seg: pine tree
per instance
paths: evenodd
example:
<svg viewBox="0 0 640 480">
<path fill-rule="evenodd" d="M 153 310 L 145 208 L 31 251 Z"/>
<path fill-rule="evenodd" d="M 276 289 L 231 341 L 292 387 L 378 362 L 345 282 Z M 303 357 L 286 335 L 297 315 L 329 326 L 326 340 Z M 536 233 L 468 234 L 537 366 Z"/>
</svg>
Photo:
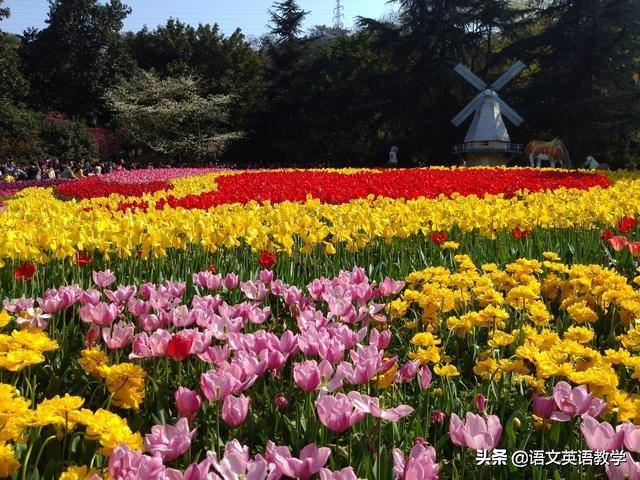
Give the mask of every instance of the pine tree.
<svg viewBox="0 0 640 480">
<path fill-rule="evenodd" d="M 270 28 L 271 34 L 266 43 L 267 66 L 266 71 L 266 108 L 254 117 L 258 141 L 271 149 L 273 157 L 290 164 L 302 162 L 301 137 L 300 133 L 303 117 L 300 107 L 301 101 L 305 96 L 304 74 L 302 62 L 308 46 L 308 40 L 299 36 L 302 31 L 302 24 L 308 12 L 302 10 L 295 0 L 284 0 L 274 3 L 270 11 L 271 23 Z"/>
<path fill-rule="evenodd" d="M 309 13 L 301 9 L 298 5 L 296 0 L 284 0 L 279 2 L 275 2 L 269 11 L 270 19 L 270 32 L 275 38 L 276 43 L 291 42 L 295 41 L 302 30 L 302 26 L 304 19 Z"/>
<path fill-rule="evenodd" d="M 0 21 L 2 21 L 4 19 L 9 17 L 10 13 L 10 9 L 6 7 L 2 7 L 2 5 L 4 2 L 4 0 L 0 0 Z"/>
</svg>

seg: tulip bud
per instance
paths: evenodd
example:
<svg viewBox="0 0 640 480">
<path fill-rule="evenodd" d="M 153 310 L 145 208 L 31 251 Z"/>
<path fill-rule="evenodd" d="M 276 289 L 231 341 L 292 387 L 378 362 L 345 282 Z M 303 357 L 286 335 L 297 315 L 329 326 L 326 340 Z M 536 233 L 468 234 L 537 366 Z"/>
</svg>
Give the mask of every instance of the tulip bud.
<svg viewBox="0 0 640 480">
<path fill-rule="evenodd" d="M 430 421 L 434 424 L 443 424 L 446 420 L 446 413 L 439 409 L 436 409 L 431 415 Z"/>
<path fill-rule="evenodd" d="M 281 411 L 285 410 L 288 406 L 289 402 L 287 398 L 284 394 L 285 393 L 281 393 L 277 395 L 276 395 L 273 400 L 278 410 Z"/>
<path fill-rule="evenodd" d="M 479 413 L 484 413 L 486 408 L 487 400 L 482 394 L 477 394 L 474 399 L 475 405 Z"/>
<path fill-rule="evenodd" d="M 521 420 L 519 418 L 515 417 L 513 420 L 513 424 L 516 429 L 519 429 L 522 425 Z"/>
<path fill-rule="evenodd" d="M 434 391 L 434 395 L 437 397 L 442 397 L 443 393 L 443 392 L 442 388 L 436 388 Z"/>
</svg>

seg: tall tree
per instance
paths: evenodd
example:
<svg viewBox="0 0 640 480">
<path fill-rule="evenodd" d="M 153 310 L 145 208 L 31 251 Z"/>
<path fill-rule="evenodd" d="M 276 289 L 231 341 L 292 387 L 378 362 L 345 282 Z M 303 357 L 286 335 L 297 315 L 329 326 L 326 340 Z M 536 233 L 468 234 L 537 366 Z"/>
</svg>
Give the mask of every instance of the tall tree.
<svg viewBox="0 0 640 480">
<path fill-rule="evenodd" d="M 229 110 L 229 96 L 208 96 L 202 94 L 197 82 L 191 77 L 171 77 L 163 80 L 152 72 L 140 71 L 131 80 L 122 82 L 107 93 L 106 98 L 110 107 L 114 113 L 115 121 L 127 138 L 129 144 L 136 148 L 141 147 L 147 149 L 147 154 L 164 159 L 184 160 L 193 161 L 220 154 L 230 141 L 240 138 L 241 133 L 230 130 L 227 121 Z"/>
<path fill-rule="evenodd" d="M 265 109 L 253 116 L 251 125 L 255 132 L 257 142 L 270 149 L 273 156 L 287 163 L 297 163 L 303 161 L 301 148 L 300 121 L 302 113 L 300 106 L 305 94 L 304 87 L 305 83 L 302 62 L 308 46 L 308 39 L 299 37 L 304 19 L 308 13 L 300 8 L 295 0 L 285 0 L 275 3 L 270 11 L 271 22 L 270 27 L 271 34 L 266 42 L 267 65 L 265 75 L 267 81 L 265 97 Z"/>
<path fill-rule="evenodd" d="M 157 72 L 163 78 L 169 76 L 193 75 L 199 78 L 204 94 L 233 94 L 233 105 L 231 109 L 238 122 L 260 102 L 263 88 L 263 56 L 251 46 L 239 29 L 227 37 L 221 32 L 218 25 L 200 25 L 196 28 L 170 18 L 165 25 L 152 30 L 145 28 L 135 34 L 131 33 L 126 35 L 126 40 L 133 57 L 140 68 Z"/>
<path fill-rule="evenodd" d="M 581 161 L 589 154 L 604 156 L 609 164 L 624 164 L 624 157 L 634 136 L 640 129 L 640 90 L 636 76 L 640 68 L 640 4 L 635 0 L 553 0 L 544 3 L 536 15 L 536 29 L 531 31 L 522 39 L 506 49 L 509 54 L 517 54 L 535 66 L 535 73 L 522 88 L 522 102 L 526 107 L 530 126 L 536 133 L 562 137 L 576 161 Z"/>
<path fill-rule="evenodd" d="M 24 70 L 33 88 L 34 104 L 41 109 L 62 111 L 72 116 L 79 116 L 94 122 L 105 113 L 103 98 L 105 91 L 114 85 L 120 77 L 131 71 L 131 61 L 120 33 L 124 19 L 132 11 L 119 0 L 110 0 L 105 4 L 97 0 L 51 0 L 46 29 L 38 31 L 33 30 L 25 32 L 23 39 L 22 57 Z"/>
<path fill-rule="evenodd" d="M 2 7 L 2 5 L 4 2 L 4 0 L 0 0 L 0 21 L 2 21 L 4 19 L 9 17 L 10 13 L 10 9 L 7 7 Z"/>
<path fill-rule="evenodd" d="M 0 102 L 13 101 L 23 98 L 26 93 L 27 88 L 27 84 L 20 68 L 20 59 L 19 54 L 20 40 L 14 35 L 9 34 L 0 30 Z M 4 18 L 8 18 L 10 14 L 9 8 L 2 7 L 4 0 L 0 0 L 0 21 Z"/>
<path fill-rule="evenodd" d="M 296 0 L 282 0 L 284 1 L 275 2 L 273 6 L 269 11 L 270 19 L 270 29 L 271 35 L 275 37 L 276 43 L 295 42 L 302 31 L 302 26 L 304 19 L 308 13 L 300 8 Z"/>
</svg>

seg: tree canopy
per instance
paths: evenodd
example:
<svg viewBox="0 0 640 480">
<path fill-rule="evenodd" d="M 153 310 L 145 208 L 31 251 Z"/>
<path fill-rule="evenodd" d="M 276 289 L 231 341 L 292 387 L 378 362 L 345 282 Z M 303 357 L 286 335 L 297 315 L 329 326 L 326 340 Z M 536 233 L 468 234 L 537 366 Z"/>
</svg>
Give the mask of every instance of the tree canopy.
<svg viewBox="0 0 640 480">
<path fill-rule="evenodd" d="M 123 32 L 123 22 L 131 10 L 119 0 L 52 0 L 46 27 L 17 36 L 0 33 L 0 109 L 7 109 L 5 117 L 24 125 L 25 112 L 33 111 L 38 119 L 53 110 L 90 126 L 101 125 L 121 133 L 126 148 L 142 149 L 151 158 L 166 157 L 188 161 L 222 158 L 237 163 L 281 165 L 323 165 L 382 164 L 392 144 L 399 146 L 401 164 L 445 164 L 453 161 L 449 149 L 464 138 L 466 124 L 456 129 L 450 120 L 476 93 L 453 70 L 460 61 L 484 79 L 492 81 L 519 58 L 529 67 L 500 93 L 526 120 L 520 128 L 509 127 L 515 142 L 561 137 L 577 161 L 590 153 L 612 165 L 625 165 L 640 155 L 640 2 L 633 0 L 390 0 L 393 13 L 384 19 L 360 18 L 351 31 L 318 25 L 304 32 L 307 13 L 296 0 L 276 0 L 269 10 L 268 33 L 258 39 L 249 39 L 239 30 L 225 35 L 217 24 L 189 25 L 177 19 L 135 32 Z M 0 19 L 9 13 L 0 0 Z"/>
<path fill-rule="evenodd" d="M 228 96 L 208 96 L 202 95 L 195 79 L 189 76 L 160 79 L 152 72 L 141 70 L 131 80 L 123 82 L 106 94 L 107 103 L 114 114 L 116 124 L 126 133 L 129 142 L 144 146 L 150 154 L 177 160 L 196 160 L 204 158 L 207 154 L 216 155 L 221 151 L 227 142 L 241 137 L 241 133 L 229 131 L 226 123 L 230 100 Z"/>
</svg>

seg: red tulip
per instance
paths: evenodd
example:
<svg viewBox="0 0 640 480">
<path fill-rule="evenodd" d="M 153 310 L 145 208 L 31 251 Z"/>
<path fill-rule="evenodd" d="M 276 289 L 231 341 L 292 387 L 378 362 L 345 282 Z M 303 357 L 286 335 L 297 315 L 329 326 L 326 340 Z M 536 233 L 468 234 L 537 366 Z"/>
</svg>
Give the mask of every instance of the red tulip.
<svg viewBox="0 0 640 480">
<path fill-rule="evenodd" d="M 215 275 L 217 272 L 217 268 L 216 264 L 209 264 L 211 265 L 207 266 L 205 270 L 210 272 Z"/>
<path fill-rule="evenodd" d="M 325 203 L 338 204 L 371 196 L 393 198 L 415 199 L 419 197 L 436 198 L 441 195 L 448 197 L 457 194 L 465 196 L 474 195 L 481 197 L 487 194 L 502 194 L 508 197 L 523 189 L 533 192 L 565 188 L 585 190 L 594 187 L 608 188 L 612 184 L 604 175 L 568 171 L 560 173 L 547 171 L 492 169 L 479 169 L 454 170 L 416 169 L 361 171 L 347 175 L 336 172 L 320 171 L 271 171 L 247 172 L 216 178 L 217 190 L 177 198 L 169 196 L 158 201 L 155 208 L 162 210 L 166 205 L 171 208 L 204 209 L 219 205 L 233 203 L 246 203 L 251 200 L 259 202 L 306 201 L 308 195 Z M 121 179 L 112 190 L 130 196 L 138 195 L 140 191 L 152 189 L 150 183 L 144 184 L 133 182 L 129 185 Z M 145 202 L 130 202 L 119 205 L 119 210 L 149 208 Z M 110 181 L 104 181 L 99 185 L 100 195 L 109 191 Z M 81 195 L 97 196 L 86 184 L 82 189 Z M 135 177 L 138 173 L 134 171 L 126 173 Z M 70 190 L 79 186 L 69 186 Z"/>
<path fill-rule="evenodd" d="M 92 263 L 93 257 L 91 254 L 88 254 L 82 251 L 78 251 L 76 254 L 76 264 L 80 266 L 88 265 L 88 264 Z"/>
<path fill-rule="evenodd" d="M 432 240 L 438 245 L 442 245 L 446 240 L 447 238 L 447 233 L 445 232 L 432 232 L 431 235 Z"/>
<path fill-rule="evenodd" d="M 260 256 L 259 262 L 262 267 L 269 270 L 273 267 L 276 262 L 277 257 L 276 252 L 272 253 L 266 250 L 263 250 Z"/>
<path fill-rule="evenodd" d="M 189 354 L 191 347 L 193 343 L 193 337 L 187 337 L 176 335 L 169 340 L 167 346 L 166 355 L 172 359 L 177 361 L 181 361 L 186 359 Z"/>
<path fill-rule="evenodd" d="M 614 234 L 613 233 L 610 229 L 607 229 L 603 231 L 600 237 L 603 240 L 608 240 L 612 238 L 613 238 Z"/>
<path fill-rule="evenodd" d="M 516 227 L 512 232 L 513 237 L 517 238 L 517 239 L 521 240 L 527 237 L 531 234 L 531 230 L 527 229 L 523 230 L 519 228 L 521 227 Z"/>
<path fill-rule="evenodd" d="M 637 222 L 635 218 L 631 217 L 625 217 L 619 221 L 617 227 L 618 230 L 623 233 L 627 233 L 629 231 L 637 225 Z"/>
<path fill-rule="evenodd" d="M 30 280 L 35 274 L 37 269 L 35 265 L 31 263 L 26 263 L 14 271 L 14 279 L 23 281 Z"/>
</svg>

